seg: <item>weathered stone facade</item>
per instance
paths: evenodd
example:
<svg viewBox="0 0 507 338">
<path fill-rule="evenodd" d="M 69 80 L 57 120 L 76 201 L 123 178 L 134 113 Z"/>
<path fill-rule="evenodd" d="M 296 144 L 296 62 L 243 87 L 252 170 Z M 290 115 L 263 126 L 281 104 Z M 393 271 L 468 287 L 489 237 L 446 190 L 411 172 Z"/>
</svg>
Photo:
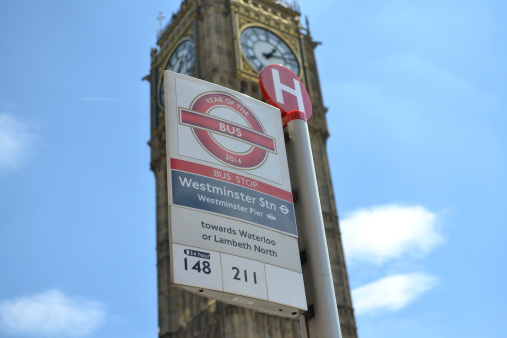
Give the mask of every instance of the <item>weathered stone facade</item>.
<svg viewBox="0 0 507 338">
<path fill-rule="evenodd" d="M 255 70 L 242 57 L 239 47 L 239 32 L 244 25 L 259 24 L 279 34 L 297 54 L 303 69 L 300 76 L 307 87 L 313 102 L 313 115 L 309 123 L 316 172 L 326 232 L 343 338 L 357 338 L 356 328 L 339 228 L 338 219 L 326 149 L 326 141 L 329 135 L 325 116 L 327 109 L 323 104 L 314 51 L 318 43 L 314 42 L 308 30 L 302 30 L 297 9 L 290 6 L 283 6 L 283 2 L 267 0 L 184 0 L 181 5 L 179 12 L 174 15 L 165 31 L 161 33 L 157 48 L 151 50 L 152 61 L 151 72 L 147 77 L 151 85 L 151 169 L 154 173 L 156 185 L 158 296 L 159 308 L 159 335 L 164 338 L 189 337 L 251 338 L 258 337 L 300 337 L 300 323 L 296 320 L 284 319 L 248 310 L 201 297 L 171 286 L 169 248 L 164 114 L 160 101 L 161 76 L 171 54 L 182 39 L 190 39 L 195 43 L 197 59 L 191 75 L 244 93 L 262 100 Z M 314 331 L 314 321 L 309 315 L 307 324 L 308 330 Z"/>
</svg>

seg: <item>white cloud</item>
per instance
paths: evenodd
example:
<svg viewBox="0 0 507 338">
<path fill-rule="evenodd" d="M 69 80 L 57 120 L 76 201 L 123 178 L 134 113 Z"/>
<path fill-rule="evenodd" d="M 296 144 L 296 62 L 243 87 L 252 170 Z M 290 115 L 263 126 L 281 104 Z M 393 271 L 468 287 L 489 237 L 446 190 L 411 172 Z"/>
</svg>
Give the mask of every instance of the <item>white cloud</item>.
<svg viewBox="0 0 507 338">
<path fill-rule="evenodd" d="M 0 112 L 0 174 L 12 170 L 17 169 L 26 159 L 31 152 L 35 138 L 35 134 L 29 124 L 19 119 L 8 113 Z"/>
<path fill-rule="evenodd" d="M 430 252 L 435 246 L 443 242 L 443 237 L 437 229 L 437 215 L 420 206 L 387 205 L 357 210 L 341 221 L 341 229 L 346 257 L 352 263 L 356 261 L 371 262 L 379 265 L 393 259 L 409 256 L 423 256 Z"/>
<path fill-rule="evenodd" d="M 367 313 L 374 313 L 380 311 L 397 311 L 414 301 L 421 295 L 438 284 L 438 281 L 436 277 L 420 273 L 412 273 L 389 276 L 361 287 L 357 288 L 352 291 L 352 295 L 355 311 L 359 315 Z"/>
<path fill-rule="evenodd" d="M 49 290 L 38 294 L 2 301 L 0 303 L 0 329 L 6 333 L 14 335 L 23 335 L 37 337 L 82 337 L 90 334 L 95 330 L 104 322 L 106 315 L 103 306 L 100 302 L 91 301 L 77 298 L 71 298 L 56 290 Z"/>
</svg>

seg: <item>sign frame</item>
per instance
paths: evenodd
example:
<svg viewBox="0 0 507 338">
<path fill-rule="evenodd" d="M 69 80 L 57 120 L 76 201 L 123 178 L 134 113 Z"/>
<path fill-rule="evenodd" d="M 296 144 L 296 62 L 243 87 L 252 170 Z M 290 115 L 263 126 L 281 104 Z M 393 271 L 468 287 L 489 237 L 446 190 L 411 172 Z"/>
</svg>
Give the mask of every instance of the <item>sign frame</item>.
<svg viewBox="0 0 507 338">
<path fill-rule="evenodd" d="M 303 276 L 299 257 L 298 238 L 285 145 L 279 110 L 267 104 L 221 86 L 169 71 L 165 71 L 166 148 L 169 220 L 169 238 L 171 254 L 171 281 L 173 285 L 204 296 L 251 309 L 283 317 L 296 318 L 307 310 Z M 293 288 L 284 288 L 289 283 Z"/>
</svg>

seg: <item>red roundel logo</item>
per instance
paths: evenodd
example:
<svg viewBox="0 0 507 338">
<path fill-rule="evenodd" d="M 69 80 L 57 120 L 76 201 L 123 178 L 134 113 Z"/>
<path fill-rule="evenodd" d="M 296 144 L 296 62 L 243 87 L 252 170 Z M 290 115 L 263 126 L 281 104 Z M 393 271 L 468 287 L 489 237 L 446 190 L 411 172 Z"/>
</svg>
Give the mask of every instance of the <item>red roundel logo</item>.
<svg viewBox="0 0 507 338">
<path fill-rule="evenodd" d="M 196 98 L 189 109 L 180 108 L 180 123 L 191 127 L 195 136 L 202 146 L 216 159 L 228 165 L 244 169 L 252 169 L 261 165 L 266 159 L 269 152 L 276 152 L 275 139 L 266 134 L 261 122 L 252 111 L 234 96 L 221 92 L 208 92 Z"/>
</svg>

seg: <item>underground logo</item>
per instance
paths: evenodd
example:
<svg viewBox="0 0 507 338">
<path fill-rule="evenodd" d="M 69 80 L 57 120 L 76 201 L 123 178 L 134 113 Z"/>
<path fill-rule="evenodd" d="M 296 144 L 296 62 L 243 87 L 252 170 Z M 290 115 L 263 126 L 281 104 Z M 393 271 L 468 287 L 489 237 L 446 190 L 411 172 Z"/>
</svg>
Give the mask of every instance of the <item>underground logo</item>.
<svg viewBox="0 0 507 338">
<path fill-rule="evenodd" d="M 274 138 L 266 134 L 262 124 L 252 111 L 235 97 L 222 92 L 210 92 L 197 97 L 188 109 L 179 107 L 180 123 L 190 127 L 201 146 L 209 152 L 216 159 L 228 165 L 244 169 L 250 169 L 258 167 L 266 160 L 269 152 L 276 153 L 276 147 Z"/>
</svg>

